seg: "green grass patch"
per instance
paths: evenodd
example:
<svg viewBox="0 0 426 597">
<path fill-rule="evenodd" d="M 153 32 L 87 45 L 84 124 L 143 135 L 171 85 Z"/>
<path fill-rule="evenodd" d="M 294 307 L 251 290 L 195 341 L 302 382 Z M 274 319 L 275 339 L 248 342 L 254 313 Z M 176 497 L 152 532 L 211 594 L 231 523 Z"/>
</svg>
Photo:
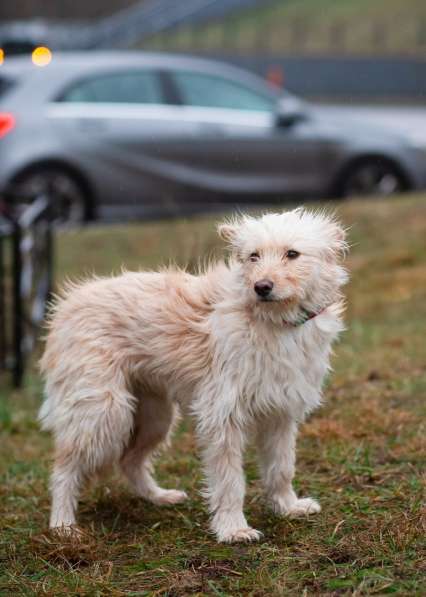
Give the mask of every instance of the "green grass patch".
<svg viewBox="0 0 426 597">
<path fill-rule="evenodd" d="M 180 486 L 188 491 L 191 499 L 183 506 L 162 510 L 134 496 L 122 481 L 115 477 L 83 493 L 78 515 L 85 534 L 80 544 L 57 540 L 47 532 L 49 506 L 48 483 L 51 438 L 38 430 L 35 415 L 41 399 L 41 384 L 34 367 L 22 392 L 8 390 L 6 378 L 1 380 L 0 417 L 0 595 L 139 595 L 255 595 L 425 595 L 423 503 L 424 491 L 421 474 L 425 463 L 426 343 L 426 196 L 406 196 L 394 200 L 356 201 L 337 204 L 338 214 L 350 228 L 351 253 L 347 262 L 352 275 L 348 290 L 347 330 L 338 344 L 333 362 L 334 372 L 326 386 L 326 404 L 303 426 L 299 442 L 296 486 L 301 493 L 319 498 L 324 511 L 313 519 L 293 521 L 276 517 L 265 509 L 253 451 L 247 455 L 248 490 L 245 510 L 251 523 L 265 533 L 259 545 L 219 546 L 209 534 L 207 513 L 200 495 L 201 473 L 190 423 L 185 422 L 177 432 L 173 449 L 157 461 L 158 476 L 167 487 Z M 195 219 L 126 226 L 99 227 L 61 233 L 57 245 L 57 282 L 70 277 L 119 272 L 121 268 L 153 268 L 172 261 L 194 268 L 206 258 L 223 253 L 215 232 L 216 218 L 204 217 Z"/>
</svg>

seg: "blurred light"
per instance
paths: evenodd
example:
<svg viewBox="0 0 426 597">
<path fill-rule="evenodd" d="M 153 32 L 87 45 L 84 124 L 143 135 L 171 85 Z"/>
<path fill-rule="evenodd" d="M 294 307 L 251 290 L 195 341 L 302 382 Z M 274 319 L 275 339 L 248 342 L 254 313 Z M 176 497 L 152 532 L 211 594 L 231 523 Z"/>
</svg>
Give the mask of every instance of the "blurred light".
<svg viewBox="0 0 426 597">
<path fill-rule="evenodd" d="M 41 67 L 47 66 L 51 62 L 52 58 L 52 53 L 49 48 L 43 46 L 39 46 L 34 49 L 32 53 L 32 61 L 34 65 Z"/>
<path fill-rule="evenodd" d="M 275 87 L 283 88 L 285 81 L 285 77 L 283 68 L 279 65 L 271 65 L 268 69 L 266 75 L 266 79 L 269 83 L 271 85 Z"/>
<path fill-rule="evenodd" d="M 4 113 L 0 112 L 0 138 L 1 138 L 5 136 L 14 128 L 15 124 L 15 119 L 13 115 L 9 113 Z"/>
<path fill-rule="evenodd" d="M 4 62 L 5 57 L 5 53 L 3 48 L 0 48 L 0 64 L 1 66 Z"/>
</svg>

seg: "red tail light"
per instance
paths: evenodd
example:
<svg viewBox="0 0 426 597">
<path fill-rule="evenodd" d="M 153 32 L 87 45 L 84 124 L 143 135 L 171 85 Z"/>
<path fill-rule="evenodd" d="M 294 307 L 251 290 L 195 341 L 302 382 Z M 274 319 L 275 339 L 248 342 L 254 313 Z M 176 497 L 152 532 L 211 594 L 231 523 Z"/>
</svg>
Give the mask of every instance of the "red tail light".
<svg viewBox="0 0 426 597">
<path fill-rule="evenodd" d="M 1 138 L 7 135 L 14 127 L 16 122 L 14 116 L 10 113 L 8 113 L 0 112 L 0 138 Z"/>
</svg>

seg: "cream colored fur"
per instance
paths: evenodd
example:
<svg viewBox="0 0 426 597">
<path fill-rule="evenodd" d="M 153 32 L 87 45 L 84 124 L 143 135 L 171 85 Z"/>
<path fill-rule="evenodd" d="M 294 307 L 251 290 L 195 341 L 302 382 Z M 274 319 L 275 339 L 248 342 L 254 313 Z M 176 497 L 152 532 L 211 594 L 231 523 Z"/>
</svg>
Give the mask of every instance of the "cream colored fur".
<svg viewBox="0 0 426 597">
<path fill-rule="evenodd" d="M 328 369 L 332 341 L 342 329 L 340 288 L 348 277 L 339 262 L 346 247 L 342 227 L 326 214 L 297 210 L 256 218 L 243 217 L 219 227 L 219 233 L 231 246 L 230 262 L 217 264 L 198 276 L 172 269 L 156 273 L 126 273 L 116 277 L 90 280 L 81 284 L 68 285 L 52 310 L 46 347 L 40 366 L 46 381 L 46 398 L 40 412 L 41 425 L 55 434 L 55 457 L 51 482 L 52 502 L 50 527 L 66 530 L 74 526 L 78 496 L 84 482 L 106 467 L 117 462 L 137 493 L 157 504 L 175 504 L 186 498 L 185 492 L 160 488 L 153 478 L 151 460 L 154 450 L 167 439 L 179 410 L 194 417 L 205 470 L 205 492 L 212 516 L 211 527 L 219 541 L 255 540 L 261 534 L 249 526 L 243 513 L 245 486 L 242 461 L 245 444 L 254 438 L 257 442 L 261 472 L 268 501 L 276 514 L 298 516 L 320 511 L 319 505 L 311 498 L 298 499 L 292 487 L 295 464 L 295 441 L 298 423 L 321 403 L 321 386 Z M 269 301 L 262 301 L 253 288 L 257 281 L 266 279 L 274 284 Z M 290 325 L 299 321 L 302 308 L 319 315 L 299 326 Z M 286 254 L 290 249 L 301 254 L 292 260 Z"/>
</svg>

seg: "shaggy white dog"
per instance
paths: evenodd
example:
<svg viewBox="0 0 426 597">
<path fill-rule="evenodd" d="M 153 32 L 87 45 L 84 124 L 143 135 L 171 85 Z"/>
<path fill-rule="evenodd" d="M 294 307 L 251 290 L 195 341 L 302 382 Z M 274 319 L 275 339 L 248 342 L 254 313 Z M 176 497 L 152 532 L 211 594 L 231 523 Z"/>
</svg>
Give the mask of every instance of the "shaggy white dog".
<svg viewBox="0 0 426 597">
<path fill-rule="evenodd" d="M 329 366 L 331 343 L 341 329 L 342 299 L 340 289 L 348 277 L 340 262 L 346 247 L 342 226 L 326 214 L 297 210 L 255 218 L 245 217 L 219 226 L 219 235 L 229 243 L 232 251 L 229 263 L 220 263 L 198 276 L 172 269 L 156 273 L 130 273 L 68 286 L 52 311 L 46 348 L 40 365 L 46 380 L 46 399 L 39 414 L 44 428 L 54 431 L 55 455 L 51 484 L 52 500 L 50 527 L 68 530 L 74 525 L 78 496 L 84 482 L 112 463 L 118 463 L 137 494 L 157 504 L 176 504 L 187 497 L 183 491 L 162 489 L 153 478 L 151 460 L 154 451 L 168 436 L 179 409 L 195 417 L 198 440 L 202 450 L 212 529 L 220 542 L 256 540 L 261 534 L 249 526 L 243 513 L 245 485 L 242 460 L 246 440 L 256 438 L 261 470 L 268 501 L 277 514 L 295 516 L 319 512 L 320 506 L 311 498 L 298 499 L 292 487 L 295 465 L 295 440 L 298 423 L 321 402 L 321 385 Z"/>
</svg>

